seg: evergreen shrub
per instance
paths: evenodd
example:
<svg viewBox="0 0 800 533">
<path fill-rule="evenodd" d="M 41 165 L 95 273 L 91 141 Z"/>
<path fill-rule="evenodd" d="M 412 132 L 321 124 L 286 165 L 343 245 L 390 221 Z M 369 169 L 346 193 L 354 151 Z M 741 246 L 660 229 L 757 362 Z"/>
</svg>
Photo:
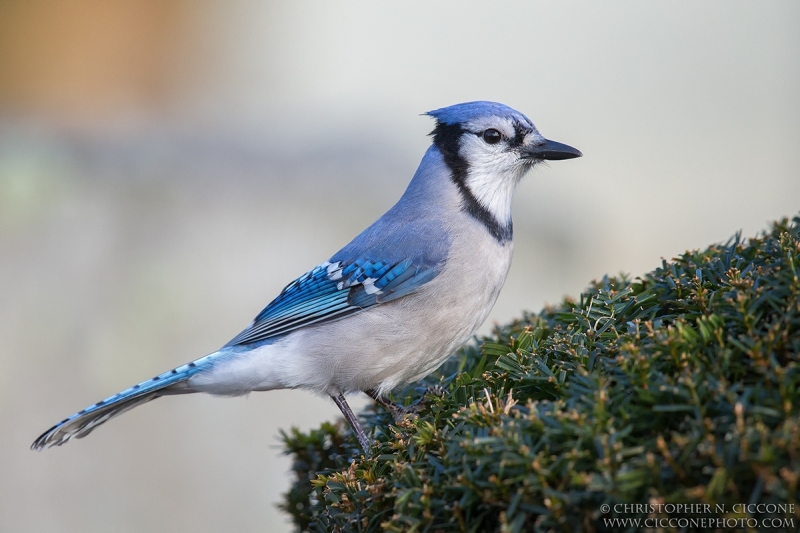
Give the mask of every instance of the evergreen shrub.
<svg viewBox="0 0 800 533">
<path fill-rule="evenodd" d="M 643 527 L 609 525 L 608 518 L 783 519 L 788 531 L 800 527 L 800 280 L 800 217 L 774 223 L 767 233 L 745 241 L 738 234 L 727 243 L 685 253 L 636 280 L 623 275 L 595 280 L 580 297 L 523 317 L 466 347 L 424 381 L 394 392 L 394 400 L 407 405 L 421 399 L 419 412 L 397 420 L 377 403 L 361 415 L 362 424 L 375 441 L 372 458 L 365 457 L 343 421 L 304 434 L 295 429 L 283 436 L 286 452 L 293 457 L 296 480 L 281 506 L 291 516 L 298 531 L 505 531 L 639 531 Z M 668 513 L 664 504 L 709 504 L 713 513 Z M 781 512 L 749 513 L 741 504 L 776 504 Z M 653 507 L 625 508 L 617 504 L 645 504 Z M 696 529 L 747 530 L 716 526 Z"/>
</svg>

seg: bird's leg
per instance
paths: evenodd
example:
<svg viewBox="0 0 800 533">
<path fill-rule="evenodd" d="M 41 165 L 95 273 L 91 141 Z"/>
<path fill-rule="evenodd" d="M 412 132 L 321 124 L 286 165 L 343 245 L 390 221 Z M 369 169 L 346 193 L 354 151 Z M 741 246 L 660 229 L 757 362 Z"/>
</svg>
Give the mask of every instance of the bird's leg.
<svg viewBox="0 0 800 533">
<path fill-rule="evenodd" d="M 356 436 L 358 441 L 368 458 L 371 454 L 371 447 L 370 442 L 360 425 L 355 415 L 347 403 L 345 399 L 344 395 L 340 394 L 336 396 L 331 395 L 331 397 L 343 414 Z"/>
</svg>

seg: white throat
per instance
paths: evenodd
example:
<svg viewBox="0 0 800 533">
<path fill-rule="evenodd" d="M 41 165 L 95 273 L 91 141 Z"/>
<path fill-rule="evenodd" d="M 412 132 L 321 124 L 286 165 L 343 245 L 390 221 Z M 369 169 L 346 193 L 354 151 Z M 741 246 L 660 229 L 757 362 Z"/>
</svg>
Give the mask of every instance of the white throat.
<svg viewBox="0 0 800 533">
<path fill-rule="evenodd" d="M 529 165 L 521 165 L 510 170 L 506 164 L 500 164 L 472 165 L 468 171 L 465 184 L 477 201 L 502 225 L 509 225 L 512 219 L 511 208 L 514 190 L 519 181 L 529 168 Z"/>
</svg>

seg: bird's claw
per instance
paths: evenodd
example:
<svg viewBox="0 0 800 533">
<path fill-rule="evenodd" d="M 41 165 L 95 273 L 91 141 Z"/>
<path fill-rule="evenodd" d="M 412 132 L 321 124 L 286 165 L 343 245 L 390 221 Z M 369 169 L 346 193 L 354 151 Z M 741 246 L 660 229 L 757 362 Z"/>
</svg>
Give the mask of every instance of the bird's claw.
<svg viewBox="0 0 800 533">
<path fill-rule="evenodd" d="M 444 388 L 438 385 L 435 385 L 427 387 L 421 398 L 408 406 L 404 406 L 396 403 L 384 396 L 380 395 L 373 388 L 364 392 L 391 412 L 396 422 L 397 422 L 410 415 L 417 415 L 422 409 L 427 401 L 429 395 L 443 397 L 446 392 Z"/>
</svg>

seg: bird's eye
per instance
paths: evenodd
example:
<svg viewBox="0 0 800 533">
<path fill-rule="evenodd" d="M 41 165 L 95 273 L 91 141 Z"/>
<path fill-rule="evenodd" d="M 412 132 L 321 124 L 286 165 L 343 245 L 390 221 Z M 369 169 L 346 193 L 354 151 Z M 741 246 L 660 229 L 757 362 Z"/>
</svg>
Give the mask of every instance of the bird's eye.
<svg viewBox="0 0 800 533">
<path fill-rule="evenodd" d="M 491 128 L 483 131 L 483 138 L 486 143 L 492 145 L 496 144 L 502 140 L 502 136 L 498 130 Z"/>
</svg>

